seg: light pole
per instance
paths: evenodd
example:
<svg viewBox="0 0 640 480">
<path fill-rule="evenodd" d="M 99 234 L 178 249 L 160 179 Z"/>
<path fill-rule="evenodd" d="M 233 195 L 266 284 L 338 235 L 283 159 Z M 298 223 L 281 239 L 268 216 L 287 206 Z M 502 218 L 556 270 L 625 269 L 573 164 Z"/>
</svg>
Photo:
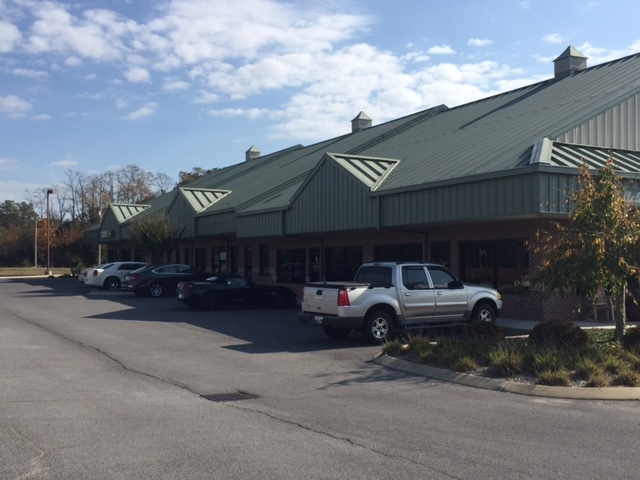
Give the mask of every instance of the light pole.
<svg viewBox="0 0 640 480">
<path fill-rule="evenodd" d="M 37 240 L 38 228 L 38 221 L 36 218 L 35 223 L 34 246 L 34 267 L 38 268 L 37 267 L 38 256 L 37 254 L 38 244 Z"/>
<path fill-rule="evenodd" d="M 46 191 L 47 209 L 47 268 L 46 275 L 50 276 L 52 274 L 50 266 L 50 211 L 49 204 L 50 206 L 49 197 L 50 195 L 55 193 L 54 189 L 49 189 Z"/>
<path fill-rule="evenodd" d="M 98 212 L 100 228 L 98 231 L 98 258 L 97 265 L 101 265 L 101 240 L 100 236 L 101 236 L 102 213 L 103 191 L 103 187 L 101 182 L 99 185 L 99 200 L 98 204 L 99 210 Z"/>
</svg>

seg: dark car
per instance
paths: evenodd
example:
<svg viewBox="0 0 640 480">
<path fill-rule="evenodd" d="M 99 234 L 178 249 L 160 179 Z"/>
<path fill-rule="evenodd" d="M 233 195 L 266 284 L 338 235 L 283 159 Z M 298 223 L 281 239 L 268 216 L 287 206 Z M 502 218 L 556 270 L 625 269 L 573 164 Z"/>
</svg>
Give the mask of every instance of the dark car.
<svg viewBox="0 0 640 480">
<path fill-rule="evenodd" d="M 281 286 L 270 286 L 256 284 L 239 276 L 231 275 L 214 275 L 203 281 L 182 281 L 178 283 L 177 290 L 178 300 L 183 302 L 193 308 L 199 308 L 212 310 L 220 307 L 247 306 L 270 306 L 278 308 L 286 308 L 295 305 L 297 300 L 296 294 L 289 288 Z"/>
<path fill-rule="evenodd" d="M 144 296 L 159 297 L 165 295 L 174 295 L 179 281 L 200 280 L 205 279 L 208 275 L 199 272 L 189 265 L 181 264 L 165 264 L 145 267 L 131 272 L 124 276 L 122 283 L 122 289 L 130 291 L 140 296 Z"/>
</svg>

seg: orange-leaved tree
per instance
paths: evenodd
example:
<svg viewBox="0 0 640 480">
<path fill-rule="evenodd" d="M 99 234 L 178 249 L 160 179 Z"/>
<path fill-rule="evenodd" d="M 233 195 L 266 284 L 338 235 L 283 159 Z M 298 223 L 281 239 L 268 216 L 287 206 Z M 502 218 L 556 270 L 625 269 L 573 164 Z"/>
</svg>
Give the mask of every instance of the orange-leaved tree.
<svg viewBox="0 0 640 480">
<path fill-rule="evenodd" d="M 576 190 L 568 193 L 568 201 L 573 203 L 573 209 L 566 224 L 558 224 L 555 234 L 539 232 L 535 250 L 543 255 L 544 260 L 535 277 L 535 282 L 543 285 L 546 295 L 557 291 L 561 296 L 567 291 L 577 291 L 591 299 L 594 306 L 599 289 L 608 289 L 614 302 L 616 322 L 615 336 L 618 340 L 624 335 L 626 320 L 625 300 L 630 279 L 638 273 L 637 244 L 640 239 L 640 217 L 637 206 L 625 200 L 623 184 L 615 172 L 612 158 L 593 176 L 586 164 L 581 167 Z"/>
</svg>

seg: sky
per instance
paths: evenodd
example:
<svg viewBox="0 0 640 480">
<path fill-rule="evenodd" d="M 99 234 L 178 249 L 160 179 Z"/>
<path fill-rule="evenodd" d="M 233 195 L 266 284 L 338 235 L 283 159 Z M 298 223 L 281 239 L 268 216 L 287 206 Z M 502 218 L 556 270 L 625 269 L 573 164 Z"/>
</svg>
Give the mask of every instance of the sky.
<svg viewBox="0 0 640 480">
<path fill-rule="evenodd" d="M 97 174 L 134 164 L 155 173 L 164 173 L 177 180 L 179 171 L 230 166 L 244 161 L 246 150 L 255 145 L 264 155 L 298 144 L 307 145 L 352 131 L 350 121 L 362 111 L 372 118 L 374 125 L 442 104 L 452 107 L 553 77 L 553 60 L 571 45 L 588 58 L 588 67 L 640 52 L 640 4 L 635 0 L 449 0 L 74 0 L 70 1 L 0 0 L 0 200 L 24 201 L 27 190 L 50 188 L 64 181 L 69 171 Z"/>
</svg>

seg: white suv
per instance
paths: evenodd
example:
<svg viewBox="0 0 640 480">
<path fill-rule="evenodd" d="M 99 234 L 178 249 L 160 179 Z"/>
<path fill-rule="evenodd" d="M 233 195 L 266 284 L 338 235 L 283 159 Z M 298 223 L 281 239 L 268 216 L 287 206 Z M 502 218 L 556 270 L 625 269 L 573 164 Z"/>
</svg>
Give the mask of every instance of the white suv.
<svg viewBox="0 0 640 480">
<path fill-rule="evenodd" d="M 88 285 L 111 290 L 120 289 L 122 280 L 125 274 L 143 267 L 147 266 L 147 264 L 143 262 L 113 262 L 111 263 L 103 264 L 89 271 L 87 275 L 85 284 Z"/>
</svg>

